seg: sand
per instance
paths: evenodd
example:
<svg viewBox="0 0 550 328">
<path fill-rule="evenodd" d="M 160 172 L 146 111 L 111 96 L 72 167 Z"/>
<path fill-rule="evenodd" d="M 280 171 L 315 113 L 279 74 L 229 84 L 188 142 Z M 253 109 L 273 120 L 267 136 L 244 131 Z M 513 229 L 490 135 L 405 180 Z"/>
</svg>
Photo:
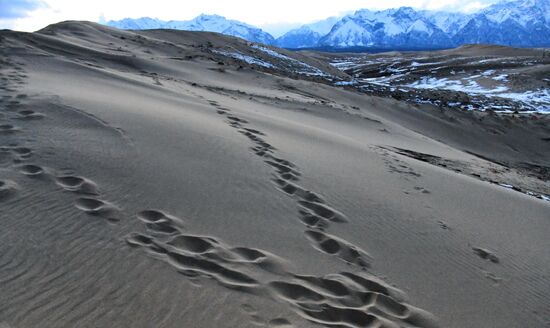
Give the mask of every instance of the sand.
<svg viewBox="0 0 550 328">
<path fill-rule="evenodd" d="M 0 326 L 19 327 L 547 327 L 550 323 L 550 202 L 541 198 L 548 194 L 548 118 L 531 119 L 496 116 L 460 111 L 450 112 L 336 88 L 314 76 L 298 76 L 270 69 L 263 69 L 211 52 L 212 48 L 257 53 L 247 42 L 214 34 L 166 31 L 121 31 L 85 22 L 64 22 L 33 34 L 1 31 L 0 198 Z M 317 58 L 289 54 L 328 73 L 341 74 Z"/>
</svg>

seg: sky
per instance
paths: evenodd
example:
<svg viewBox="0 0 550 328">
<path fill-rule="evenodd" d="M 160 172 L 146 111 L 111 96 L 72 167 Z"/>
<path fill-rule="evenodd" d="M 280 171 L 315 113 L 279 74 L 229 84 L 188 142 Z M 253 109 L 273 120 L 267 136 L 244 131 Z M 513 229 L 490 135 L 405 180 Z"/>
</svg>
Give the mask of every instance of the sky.
<svg viewBox="0 0 550 328">
<path fill-rule="evenodd" d="M 137 0 L 0 0 L 0 30 L 5 28 L 22 31 L 35 31 L 53 23 L 65 20 L 85 20 L 97 22 L 127 18 L 137 18 L 146 16 L 166 20 L 189 20 L 201 14 L 216 14 L 257 26 L 277 36 L 285 31 L 303 24 L 314 22 L 332 16 L 342 16 L 359 9 L 384 9 L 405 6 L 410 6 L 415 8 L 467 12 L 473 12 L 498 1 L 496 0 L 337 0 L 272 0 L 268 1 L 254 0 L 153 0 L 146 1 Z"/>
</svg>

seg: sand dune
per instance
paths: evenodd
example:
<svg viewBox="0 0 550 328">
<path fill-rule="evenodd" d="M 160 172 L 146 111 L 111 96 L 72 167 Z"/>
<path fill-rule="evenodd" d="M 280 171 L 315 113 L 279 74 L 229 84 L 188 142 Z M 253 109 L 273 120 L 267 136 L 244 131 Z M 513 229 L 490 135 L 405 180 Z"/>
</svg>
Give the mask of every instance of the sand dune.
<svg viewBox="0 0 550 328">
<path fill-rule="evenodd" d="M 548 118 L 543 115 L 521 116 L 441 110 L 429 105 L 419 106 L 333 86 L 334 81 L 350 78 L 319 56 L 286 52 L 211 33 L 172 31 L 122 31 L 86 22 L 63 22 L 32 34 L 1 30 L 0 169 L 0 326 L 24 327 L 547 327 L 550 323 L 550 227 Z"/>
</svg>

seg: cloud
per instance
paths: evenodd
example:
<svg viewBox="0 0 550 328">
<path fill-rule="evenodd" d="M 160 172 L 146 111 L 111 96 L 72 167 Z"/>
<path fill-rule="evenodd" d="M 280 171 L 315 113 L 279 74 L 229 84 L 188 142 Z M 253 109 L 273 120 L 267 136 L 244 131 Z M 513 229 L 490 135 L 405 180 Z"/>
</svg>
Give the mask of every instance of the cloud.
<svg viewBox="0 0 550 328">
<path fill-rule="evenodd" d="M 0 0 L 0 19 L 14 19 L 23 17 L 27 16 L 29 12 L 47 6 L 45 3 L 40 0 Z"/>
</svg>

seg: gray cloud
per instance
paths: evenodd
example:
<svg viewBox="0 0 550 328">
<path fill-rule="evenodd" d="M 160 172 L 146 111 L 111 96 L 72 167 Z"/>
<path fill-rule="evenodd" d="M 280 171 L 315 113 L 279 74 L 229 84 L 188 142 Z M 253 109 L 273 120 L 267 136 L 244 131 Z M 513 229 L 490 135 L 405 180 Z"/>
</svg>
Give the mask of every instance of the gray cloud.
<svg viewBox="0 0 550 328">
<path fill-rule="evenodd" d="M 14 19 L 26 16 L 28 12 L 40 8 L 48 6 L 42 1 L 40 0 L 0 0 L 0 19 Z"/>
</svg>

